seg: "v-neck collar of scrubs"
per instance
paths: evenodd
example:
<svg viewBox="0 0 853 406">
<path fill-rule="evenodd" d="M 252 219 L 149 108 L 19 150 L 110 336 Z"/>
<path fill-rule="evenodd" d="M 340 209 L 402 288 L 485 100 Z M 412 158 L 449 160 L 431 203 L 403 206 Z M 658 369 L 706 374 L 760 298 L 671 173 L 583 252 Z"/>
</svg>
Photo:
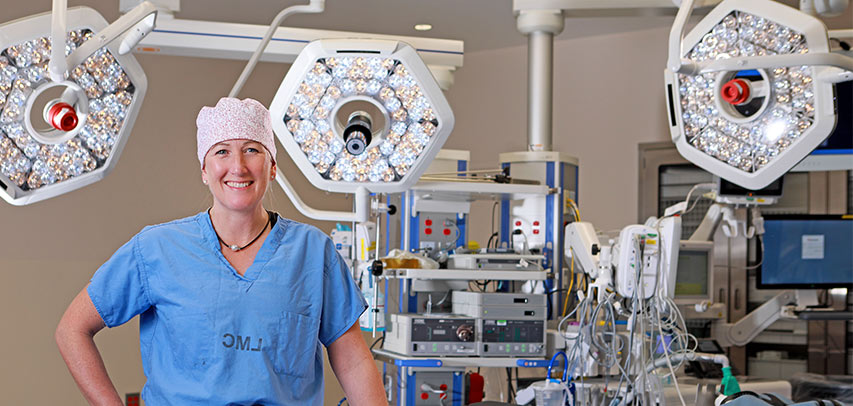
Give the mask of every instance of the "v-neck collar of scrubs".
<svg viewBox="0 0 853 406">
<path fill-rule="evenodd" d="M 201 224 L 206 242 L 220 260 L 231 272 L 233 276 L 239 279 L 252 282 L 256 280 L 263 270 L 280 245 L 271 243 L 281 239 L 286 227 L 284 219 L 275 214 L 278 217 L 267 236 L 264 240 L 261 247 L 256 254 L 252 263 L 242 276 L 240 275 L 222 253 L 220 243 L 213 226 L 209 213 L 206 211 L 202 213 L 203 220 Z"/>
</svg>

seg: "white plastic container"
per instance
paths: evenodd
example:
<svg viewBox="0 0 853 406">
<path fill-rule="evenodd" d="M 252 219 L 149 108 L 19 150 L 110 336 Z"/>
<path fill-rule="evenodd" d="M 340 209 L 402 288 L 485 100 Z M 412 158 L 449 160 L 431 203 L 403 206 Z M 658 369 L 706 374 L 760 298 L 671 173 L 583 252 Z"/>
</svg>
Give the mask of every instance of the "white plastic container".
<svg viewBox="0 0 853 406">
<path fill-rule="evenodd" d="M 566 399 L 566 386 L 559 382 L 549 381 L 546 380 L 533 383 L 531 387 L 534 391 L 536 406 L 564 406 Z"/>
</svg>

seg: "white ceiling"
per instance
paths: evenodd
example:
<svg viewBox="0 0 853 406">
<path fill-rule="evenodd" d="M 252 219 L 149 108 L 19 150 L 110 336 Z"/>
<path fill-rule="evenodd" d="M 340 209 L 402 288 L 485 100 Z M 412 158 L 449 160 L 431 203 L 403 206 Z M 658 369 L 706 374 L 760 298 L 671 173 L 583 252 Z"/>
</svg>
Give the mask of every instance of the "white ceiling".
<svg viewBox="0 0 853 406">
<path fill-rule="evenodd" d="M 327 0 L 324 13 L 295 15 L 285 21 L 284 26 L 397 35 L 464 40 L 466 53 L 526 44 L 526 38 L 516 30 L 511 0 Z M 276 14 L 285 7 L 297 4 L 306 4 L 308 0 L 300 1 L 249 0 L 236 7 L 233 0 L 181 0 L 181 12 L 177 13 L 175 18 L 268 25 Z M 588 17 L 567 19 L 565 29 L 558 39 L 564 39 L 646 29 L 671 25 L 672 16 L 626 17 Z M 427 32 L 415 31 L 413 27 L 419 23 L 430 23 L 434 28 Z"/>
<path fill-rule="evenodd" d="M 522 45 L 526 44 L 526 37 L 517 31 L 512 9 L 512 0 L 326 0 L 324 13 L 296 15 L 285 21 L 285 26 L 395 35 L 464 40 L 466 53 Z M 568 12 L 564 31 L 558 36 L 557 40 L 623 33 L 671 26 L 676 8 L 668 10 L 632 10 L 613 12 Z M 181 9 L 176 18 L 268 25 L 279 11 L 291 5 L 307 4 L 308 0 L 245 0 L 238 2 L 231 0 L 180 0 Z M 829 28 L 850 28 L 853 7 L 842 16 L 824 20 Z M 428 32 L 415 31 L 413 27 L 419 23 L 432 23 L 433 29 Z M 799 0 L 776 0 L 795 8 Z"/>
</svg>

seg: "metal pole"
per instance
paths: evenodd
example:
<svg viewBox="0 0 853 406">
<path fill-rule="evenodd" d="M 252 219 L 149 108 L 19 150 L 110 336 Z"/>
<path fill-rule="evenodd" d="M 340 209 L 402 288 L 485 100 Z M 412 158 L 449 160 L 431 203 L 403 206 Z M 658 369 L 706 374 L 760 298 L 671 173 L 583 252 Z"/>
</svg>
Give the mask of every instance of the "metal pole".
<svg viewBox="0 0 853 406">
<path fill-rule="evenodd" d="M 528 151 L 552 151 L 552 145 L 553 63 L 553 34 L 545 31 L 536 31 L 528 34 Z"/>
<path fill-rule="evenodd" d="M 373 288 L 372 329 L 372 337 L 376 337 L 378 314 L 378 286 L 379 278 L 377 275 L 373 275 Z M 374 261 L 379 261 L 379 250 L 380 246 L 379 241 L 381 226 L 381 213 L 377 213 L 376 221 L 375 246 Z"/>
<path fill-rule="evenodd" d="M 536 9 L 521 11 L 517 16 L 517 29 L 528 37 L 528 151 L 552 151 L 553 83 L 553 46 L 554 36 L 560 33 L 564 26 L 564 18 L 561 10 Z"/>
</svg>

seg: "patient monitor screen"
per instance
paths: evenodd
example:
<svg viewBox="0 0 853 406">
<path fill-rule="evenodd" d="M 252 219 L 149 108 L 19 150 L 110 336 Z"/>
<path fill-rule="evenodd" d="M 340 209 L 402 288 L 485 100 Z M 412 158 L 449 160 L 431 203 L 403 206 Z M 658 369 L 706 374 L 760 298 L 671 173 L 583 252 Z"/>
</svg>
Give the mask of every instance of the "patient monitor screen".
<svg viewBox="0 0 853 406">
<path fill-rule="evenodd" d="M 676 279 L 675 296 L 706 296 L 708 292 L 709 262 L 709 251 L 699 250 L 686 250 L 682 249 L 679 253 Z"/>
</svg>

